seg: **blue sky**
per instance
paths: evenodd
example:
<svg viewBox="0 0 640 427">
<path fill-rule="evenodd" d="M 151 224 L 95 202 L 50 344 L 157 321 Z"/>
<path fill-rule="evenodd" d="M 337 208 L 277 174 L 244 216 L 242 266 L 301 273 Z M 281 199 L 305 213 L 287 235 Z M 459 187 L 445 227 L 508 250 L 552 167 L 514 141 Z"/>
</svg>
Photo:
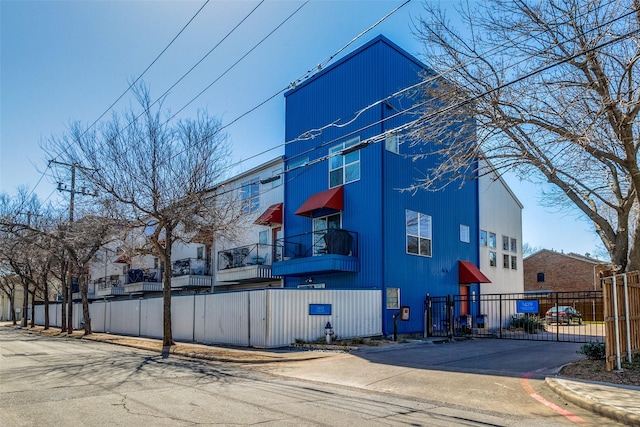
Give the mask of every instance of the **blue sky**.
<svg viewBox="0 0 640 427">
<path fill-rule="evenodd" d="M 202 6 L 206 1 L 19 1 L 1 0 L 0 5 L 0 83 L 0 192 L 15 194 L 17 186 L 24 185 L 34 188 L 39 197 L 64 205 L 66 195 L 59 194 L 47 164 L 48 157 L 40 148 L 39 141 L 63 133 L 71 119 L 92 124 L 152 62 Z M 345 1 L 270 1 L 262 3 L 243 24 L 167 94 L 163 107 L 176 114 L 206 87 L 212 86 L 180 112 L 177 117 L 193 116 L 198 109 L 203 109 L 229 123 L 267 99 L 333 55 L 349 41 L 401 4 L 405 0 Z M 258 5 L 260 1 L 210 1 L 185 30 L 143 77 L 155 98 L 162 95 L 223 38 L 229 31 Z M 580 253 L 593 252 L 600 243 L 590 224 L 574 213 L 556 212 L 538 205 L 540 187 L 507 177 L 507 181 L 523 205 L 523 241 L 531 246 Z M 280 95 L 227 128 L 237 167 L 245 170 L 283 153 L 284 131 L 284 97 Z M 421 46 L 412 33 L 412 21 L 421 15 L 422 2 L 413 0 L 351 46 L 341 56 L 381 33 L 426 63 Z M 133 100 L 127 95 L 115 105 L 114 110 L 121 113 Z M 263 42 L 255 46 L 304 3 L 302 8 Z M 234 67 L 235 62 L 253 48 L 251 52 Z"/>
</svg>

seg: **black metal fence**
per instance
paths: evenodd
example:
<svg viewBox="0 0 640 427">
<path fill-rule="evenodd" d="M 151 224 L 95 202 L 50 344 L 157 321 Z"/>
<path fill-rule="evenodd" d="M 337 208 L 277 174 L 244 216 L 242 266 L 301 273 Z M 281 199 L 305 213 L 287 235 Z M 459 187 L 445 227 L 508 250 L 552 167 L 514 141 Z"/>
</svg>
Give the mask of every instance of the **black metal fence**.
<svg viewBox="0 0 640 427">
<path fill-rule="evenodd" d="M 571 342 L 604 342 L 604 328 L 603 297 L 601 291 L 585 291 L 581 292 L 550 292 L 507 294 L 462 295 L 425 297 L 425 332 L 427 336 L 455 337 L 460 336 L 479 336 L 512 339 Z"/>
</svg>

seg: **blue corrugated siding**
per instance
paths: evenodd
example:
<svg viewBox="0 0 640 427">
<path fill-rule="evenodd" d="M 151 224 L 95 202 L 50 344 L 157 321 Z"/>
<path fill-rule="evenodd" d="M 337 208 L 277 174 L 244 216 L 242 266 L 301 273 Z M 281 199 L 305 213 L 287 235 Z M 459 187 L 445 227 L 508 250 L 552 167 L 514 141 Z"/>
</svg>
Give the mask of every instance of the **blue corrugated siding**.
<svg viewBox="0 0 640 427">
<path fill-rule="evenodd" d="M 385 287 L 401 287 L 401 304 L 411 306 L 411 320 L 398 324 L 400 333 L 418 332 L 423 330 L 424 299 L 427 293 L 434 295 L 455 294 L 459 292 L 457 261 L 461 259 L 478 263 L 478 207 L 476 182 L 470 182 L 458 189 L 458 185 L 450 185 L 447 190 L 435 193 L 422 191 L 415 194 L 397 190 L 409 187 L 425 168 L 425 161 L 415 161 L 385 151 L 383 142 L 360 149 L 361 173 L 360 181 L 344 185 L 343 229 L 358 232 L 360 272 L 313 275 L 314 281 L 325 283 L 328 288 L 370 288 L 383 289 L 383 331 L 387 334 L 393 331 L 392 315 L 398 310 L 386 310 Z M 390 107 L 378 104 L 344 127 L 331 127 L 318 131 L 325 125 L 336 122 L 347 123 L 360 110 L 400 89 L 419 82 L 421 70 L 416 61 L 380 38 L 286 95 L 286 140 L 292 141 L 306 132 L 313 134 L 313 139 L 288 142 L 285 155 L 287 165 L 307 157 L 311 162 L 328 154 L 329 147 L 357 135 L 364 139 L 411 120 L 416 116 L 402 116 L 383 124 L 379 120 L 413 104 L 408 98 L 390 100 Z M 289 172 L 285 184 L 285 233 L 290 236 L 311 232 L 312 220 L 292 214 L 310 195 L 328 189 L 328 160 Z M 429 258 L 405 254 L 405 208 L 433 216 L 433 256 Z M 470 225 L 471 242 L 462 244 L 459 240 L 459 224 Z M 286 277 L 284 286 L 298 286 L 305 278 Z"/>
</svg>

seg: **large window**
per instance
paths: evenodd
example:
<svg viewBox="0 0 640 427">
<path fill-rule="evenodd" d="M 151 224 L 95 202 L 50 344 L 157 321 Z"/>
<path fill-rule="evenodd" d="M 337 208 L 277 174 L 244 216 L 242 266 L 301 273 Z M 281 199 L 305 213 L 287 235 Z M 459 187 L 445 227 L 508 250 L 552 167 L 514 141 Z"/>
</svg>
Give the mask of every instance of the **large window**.
<svg viewBox="0 0 640 427">
<path fill-rule="evenodd" d="M 329 149 L 329 184 L 330 188 L 338 186 L 355 181 L 360 179 L 360 149 L 344 154 L 337 154 L 352 147 L 360 142 L 360 138 L 356 137 Z"/>
<path fill-rule="evenodd" d="M 245 214 L 252 212 L 258 209 L 259 205 L 259 178 L 252 179 L 254 180 L 243 182 L 241 185 L 241 192 L 242 212 Z"/>
<path fill-rule="evenodd" d="M 428 257 L 432 256 L 432 220 L 431 216 L 408 210 L 406 210 L 406 252 L 410 254 L 414 254 Z"/>
</svg>

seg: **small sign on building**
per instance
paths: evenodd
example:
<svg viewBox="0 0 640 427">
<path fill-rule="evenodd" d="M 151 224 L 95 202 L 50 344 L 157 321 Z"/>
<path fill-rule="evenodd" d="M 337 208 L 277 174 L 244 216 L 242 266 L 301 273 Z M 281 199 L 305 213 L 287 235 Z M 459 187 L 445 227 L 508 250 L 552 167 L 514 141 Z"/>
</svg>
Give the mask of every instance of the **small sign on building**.
<svg viewBox="0 0 640 427">
<path fill-rule="evenodd" d="M 539 301 L 537 300 L 517 300 L 516 306 L 518 314 L 519 313 L 538 313 L 539 311 Z"/>
<path fill-rule="evenodd" d="M 309 304 L 309 315 L 331 315 L 331 313 L 332 309 L 331 304 Z"/>
</svg>

